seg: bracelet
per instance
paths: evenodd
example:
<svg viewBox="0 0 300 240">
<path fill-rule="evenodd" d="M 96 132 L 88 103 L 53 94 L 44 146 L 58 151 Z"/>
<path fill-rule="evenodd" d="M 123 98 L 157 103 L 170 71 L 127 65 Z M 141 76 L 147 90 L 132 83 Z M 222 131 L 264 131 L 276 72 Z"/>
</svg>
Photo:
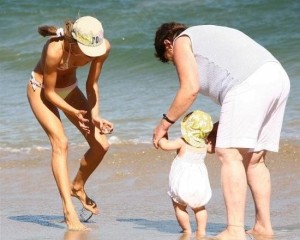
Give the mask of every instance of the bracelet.
<svg viewBox="0 0 300 240">
<path fill-rule="evenodd" d="M 165 113 L 164 115 L 163 113 L 163 119 L 170 123 L 170 124 L 174 124 L 176 122 L 171 120 L 170 120 Z"/>
</svg>

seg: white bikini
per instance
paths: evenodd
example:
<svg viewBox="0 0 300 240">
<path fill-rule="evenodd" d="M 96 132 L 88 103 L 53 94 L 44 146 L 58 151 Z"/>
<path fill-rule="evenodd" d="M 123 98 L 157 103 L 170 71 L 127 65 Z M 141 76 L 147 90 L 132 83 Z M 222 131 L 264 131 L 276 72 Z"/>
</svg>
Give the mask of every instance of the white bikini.
<svg viewBox="0 0 300 240">
<path fill-rule="evenodd" d="M 77 86 L 77 79 L 76 82 L 69 86 L 62 88 L 55 88 L 55 92 L 62 98 L 65 99 Z M 34 72 L 31 73 L 30 81 L 29 81 L 31 85 L 33 90 L 35 91 L 37 87 L 40 88 L 44 88 L 44 85 L 36 80 L 34 74 Z"/>
<path fill-rule="evenodd" d="M 77 86 L 77 79 L 76 82 L 69 86 L 62 88 L 55 88 L 55 92 L 62 98 L 65 99 Z M 39 88 L 43 88 L 44 86 L 44 85 L 35 79 L 34 72 L 31 72 L 30 83 L 32 87 L 33 90 L 35 91 L 37 87 Z M 56 69 L 60 70 L 65 70 L 69 69 L 69 61 L 71 53 L 71 48 L 69 48 L 69 50 L 67 58 L 65 62 L 61 66 Z"/>
</svg>

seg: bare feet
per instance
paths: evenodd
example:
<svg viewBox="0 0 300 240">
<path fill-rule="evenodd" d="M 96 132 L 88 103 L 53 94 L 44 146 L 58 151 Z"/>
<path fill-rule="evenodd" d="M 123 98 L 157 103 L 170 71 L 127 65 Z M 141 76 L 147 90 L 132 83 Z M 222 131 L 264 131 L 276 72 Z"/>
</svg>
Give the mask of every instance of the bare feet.
<svg viewBox="0 0 300 240">
<path fill-rule="evenodd" d="M 86 240 L 88 239 L 89 231 L 75 231 L 69 230 L 71 231 L 66 231 L 64 236 L 64 240 L 76 240 L 74 239 L 82 240 Z"/>
<path fill-rule="evenodd" d="M 274 234 L 272 229 L 268 231 L 265 230 L 267 229 L 260 229 L 260 231 L 257 230 L 257 228 L 252 228 L 254 229 L 247 230 L 246 233 L 251 236 L 255 237 L 255 239 L 260 240 L 260 239 L 269 240 L 273 239 Z"/>
<path fill-rule="evenodd" d="M 91 199 L 87 196 L 84 190 L 76 190 L 73 188 L 71 188 L 71 196 L 76 197 L 82 204 L 85 209 L 91 212 L 96 215 L 100 213 L 99 208 L 98 208 L 96 203 Z"/>
<path fill-rule="evenodd" d="M 191 238 L 191 233 L 184 233 L 180 236 L 179 240 L 190 240 Z"/>
<path fill-rule="evenodd" d="M 64 213 L 65 217 L 65 221 L 69 230 L 82 231 L 90 230 L 90 229 L 83 225 L 80 221 L 75 211 L 73 212 L 66 212 Z"/>
<path fill-rule="evenodd" d="M 200 239 L 205 237 L 206 236 L 206 232 L 201 230 L 197 230 L 196 233 L 196 239 Z"/>
<path fill-rule="evenodd" d="M 225 230 L 216 236 L 217 239 L 220 240 L 246 240 L 246 236 L 245 232 L 244 227 L 240 226 L 228 226 Z"/>
<path fill-rule="evenodd" d="M 263 226 L 265 225 L 263 225 L 258 222 L 256 222 L 256 223 L 252 229 L 248 230 L 247 229 L 247 233 L 251 234 L 260 235 L 273 236 L 274 234 L 273 230 L 270 223 L 270 225 Z"/>
</svg>

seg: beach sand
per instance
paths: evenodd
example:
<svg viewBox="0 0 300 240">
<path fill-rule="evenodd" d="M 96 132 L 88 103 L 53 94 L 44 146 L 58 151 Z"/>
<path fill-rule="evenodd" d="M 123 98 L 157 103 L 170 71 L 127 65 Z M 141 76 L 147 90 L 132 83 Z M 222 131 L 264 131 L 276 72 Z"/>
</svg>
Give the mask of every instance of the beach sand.
<svg viewBox="0 0 300 240">
<path fill-rule="evenodd" d="M 31 160 L 21 154 L 15 154 L 12 161 L 5 160 L 0 163 L 1 181 L 1 240 L 28 239 L 98 240 L 115 239 L 157 239 L 161 240 L 190 239 L 180 234 L 180 229 L 175 218 L 170 200 L 167 194 L 169 169 L 175 153 L 156 150 L 149 144 L 125 145 L 112 145 L 108 153 L 101 164 L 90 178 L 86 186 L 86 191 L 100 206 L 100 215 L 92 217 L 86 224 L 92 231 L 86 232 L 67 231 L 63 220 L 60 198 L 52 175 L 50 163 L 50 151 L 35 154 Z M 299 220 L 300 208 L 300 162 L 299 158 L 300 150 L 300 142 L 282 141 L 280 153 L 269 153 L 267 162 L 272 178 L 272 198 L 271 213 L 273 226 L 276 234 L 275 239 L 299 239 L 300 233 L 300 224 Z M 220 181 L 220 164 L 214 155 L 209 155 L 206 161 L 213 192 L 212 198 L 207 207 L 209 216 L 207 232 L 208 238 L 215 235 L 226 227 L 226 216 Z M 70 148 L 69 167 L 72 178 L 78 167 L 80 157 L 86 149 Z M 246 219 L 246 228 L 250 229 L 254 221 L 254 208 L 249 192 L 247 196 Z M 81 207 L 78 200 L 74 199 L 74 203 L 79 212 Z M 195 230 L 195 222 L 192 214 L 191 217 L 192 223 Z"/>
</svg>

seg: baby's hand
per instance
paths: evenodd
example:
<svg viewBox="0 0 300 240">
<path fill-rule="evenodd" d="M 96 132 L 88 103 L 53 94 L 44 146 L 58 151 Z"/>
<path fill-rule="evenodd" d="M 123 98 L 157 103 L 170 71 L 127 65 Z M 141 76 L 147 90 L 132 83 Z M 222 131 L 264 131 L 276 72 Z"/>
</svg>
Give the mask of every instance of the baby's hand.
<svg viewBox="0 0 300 240">
<path fill-rule="evenodd" d="M 210 153 L 215 153 L 215 149 L 217 134 L 218 126 L 219 122 L 216 122 L 215 124 L 214 122 L 213 129 L 209 135 L 207 139 L 207 152 Z"/>
<path fill-rule="evenodd" d="M 215 142 L 213 142 L 210 140 L 208 140 L 207 145 L 207 152 L 211 154 L 215 153 Z"/>
</svg>

